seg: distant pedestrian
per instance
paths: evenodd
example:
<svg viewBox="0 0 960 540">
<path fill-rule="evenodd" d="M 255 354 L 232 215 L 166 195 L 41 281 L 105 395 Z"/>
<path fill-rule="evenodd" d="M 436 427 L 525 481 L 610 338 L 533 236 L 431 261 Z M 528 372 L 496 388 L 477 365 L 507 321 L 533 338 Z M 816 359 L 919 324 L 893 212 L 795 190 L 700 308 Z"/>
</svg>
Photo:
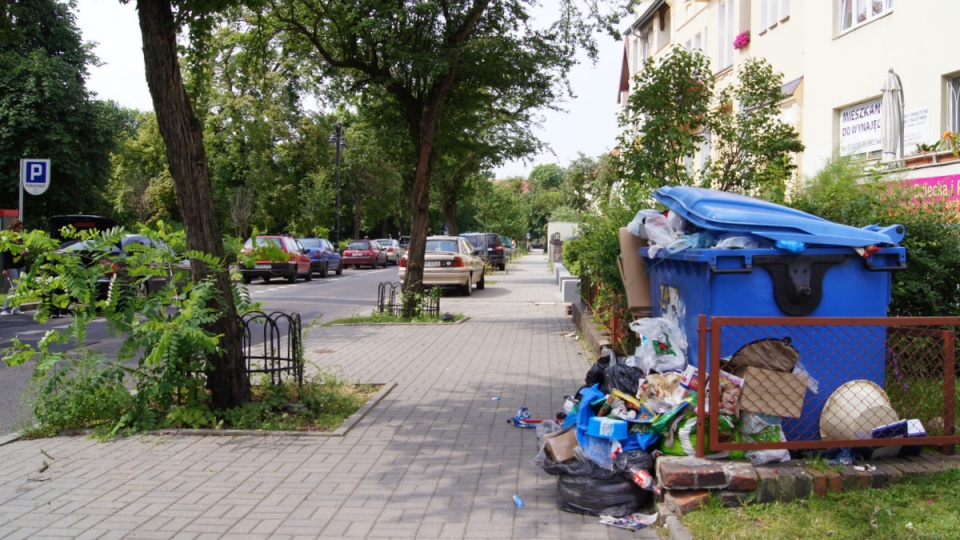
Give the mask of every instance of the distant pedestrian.
<svg viewBox="0 0 960 540">
<path fill-rule="evenodd" d="M 20 276 L 25 270 L 25 251 L 16 254 L 9 250 L 2 251 L 2 278 L 8 282 L 10 287 L 3 306 L 0 312 L 0 316 L 4 316 L 21 313 L 18 307 L 10 308 L 11 298 L 14 296 Z M 11 233 L 11 241 L 15 243 L 21 243 L 21 235 L 23 231 L 23 224 L 19 219 L 15 219 L 8 228 Z"/>
</svg>

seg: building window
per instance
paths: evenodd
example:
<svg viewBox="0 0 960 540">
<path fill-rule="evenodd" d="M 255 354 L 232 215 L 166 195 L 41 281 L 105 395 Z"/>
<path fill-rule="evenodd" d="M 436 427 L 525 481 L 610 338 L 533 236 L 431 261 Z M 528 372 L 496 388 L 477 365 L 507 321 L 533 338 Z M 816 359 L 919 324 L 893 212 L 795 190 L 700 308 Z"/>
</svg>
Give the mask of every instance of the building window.
<svg viewBox="0 0 960 540">
<path fill-rule="evenodd" d="M 790 0 L 760 0 L 760 34 L 775 27 L 781 22 L 789 18 L 790 14 Z"/>
<path fill-rule="evenodd" d="M 844 32 L 858 27 L 868 23 L 890 12 L 893 8 L 894 0 L 839 0 L 840 11 L 839 9 L 840 31 Z"/>
<path fill-rule="evenodd" d="M 948 93 L 948 130 L 955 132 L 960 132 L 960 76 L 954 76 L 948 79 Z"/>
<path fill-rule="evenodd" d="M 733 41 L 737 33 L 734 23 L 734 11 L 733 0 L 720 3 L 719 7 L 718 66 L 718 71 L 723 70 L 733 65 Z"/>
</svg>

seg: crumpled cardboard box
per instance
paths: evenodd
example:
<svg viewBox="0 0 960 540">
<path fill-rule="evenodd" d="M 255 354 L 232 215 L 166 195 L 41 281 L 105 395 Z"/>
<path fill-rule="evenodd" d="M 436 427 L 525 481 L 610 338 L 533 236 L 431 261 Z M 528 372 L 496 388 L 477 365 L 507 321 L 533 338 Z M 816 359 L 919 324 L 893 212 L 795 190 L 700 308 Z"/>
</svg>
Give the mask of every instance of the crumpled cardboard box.
<svg viewBox="0 0 960 540">
<path fill-rule="evenodd" d="M 742 378 L 744 382 L 739 404 L 742 411 L 794 418 L 800 418 L 802 410 L 807 386 L 808 376 L 781 372 L 750 366 L 735 369 L 734 374 Z"/>
<path fill-rule="evenodd" d="M 639 248 L 649 245 L 647 240 L 629 233 L 626 227 L 620 227 L 619 232 L 619 239 L 621 250 L 621 255 L 617 261 L 627 298 L 629 311 L 636 318 L 650 316 L 652 306 L 649 281 L 649 277 L 646 271 L 644 259 L 638 255 Z"/>
</svg>

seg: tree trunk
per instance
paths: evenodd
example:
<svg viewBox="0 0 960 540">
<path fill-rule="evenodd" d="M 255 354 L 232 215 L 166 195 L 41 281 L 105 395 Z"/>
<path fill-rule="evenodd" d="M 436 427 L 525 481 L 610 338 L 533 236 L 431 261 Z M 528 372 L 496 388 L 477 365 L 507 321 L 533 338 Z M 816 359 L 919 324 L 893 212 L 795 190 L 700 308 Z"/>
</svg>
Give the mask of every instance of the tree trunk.
<svg viewBox="0 0 960 540">
<path fill-rule="evenodd" d="M 177 30 L 169 0 L 137 0 L 138 14 L 142 34 L 146 76 L 162 138 L 166 145 L 166 152 L 184 225 L 188 249 L 202 251 L 224 260 L 225 252 L 216 217 L 211 184 L 203 142 L 202 128 L 191 106 L 181 76 L 176 46 Z M 221 336 L 221 354 L 209 358 L 210 370 L 207 374 L 207 386 L 211 393 L 212 406 L 216 409 L 234 408 L 248 401 L 250 388 L 242 355 L 240 328 L 236 321 L 236 310 L 228 272 L 225 268 L 216 272 L 216 284 L 220 293 L 213 307 L 223 316 L 207 329 Z M 200 261 L 191 260 L 192 279 L 196 282 L 207 276 L 212 269 Z"/>
<path fill-rule="evenodd" d="M 457 202 L 455 198 L 448 198 L 446 196 L 442 204 L 442 212 L 445 224 L 446 223 L 449 235 L 456 236 L 460 234 L 459 225 L 457 219 Z"/>
</svg>

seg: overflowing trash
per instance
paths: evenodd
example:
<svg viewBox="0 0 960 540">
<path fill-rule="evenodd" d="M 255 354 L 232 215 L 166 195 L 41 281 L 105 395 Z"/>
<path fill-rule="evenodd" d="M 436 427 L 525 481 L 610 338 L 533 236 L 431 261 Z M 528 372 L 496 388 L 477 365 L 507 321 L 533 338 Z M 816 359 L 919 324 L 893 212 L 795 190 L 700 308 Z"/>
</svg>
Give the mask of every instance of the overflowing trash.
<svg viewBox="0 0 960 540">
<path fill-rule="evenodd" d="M 585 374 L 583 387 L 566 397 L 557 420 L 531 420 L 523 408 L 513 420 L 515 426 L 536 428 L 539 450 L 533 462 L 548 474 L 558 477 L 558 505 L 565 511 L 602 517 L 600 523 L 632 530 L 653 524 L 658 516 L 640 513 L 661 491 L 654 464 L 657 455 L 694 456 L 698 447 L 698 428 L 697 404 L 700 397 L 719 406 L 701 433 L 707 437 L 713 421 L 721 442 L 769 444 L 791 441 L 785 427 L 814 428 L 838 372 L 863 370 L 861 365 L 841 366 L 815 351 L 804 357 L 795 345 L 817 339 L 805 329 L 791 330 L 791 335 L 769 335 L 756 329 L 724 344 L 715 374 L 705 370 L 707 380 L 699 380 L 698 315 L 787 316 L 874 316 L 886 310 L 890 271 L 905 268 L 904 230 L 900 225 L 857 228 L 835 223 L 790 208 L 739 195 L 691 187 L 663 187 L 653 194 L 668 210 L 643 209 L 619 232 L 622 254 L 619 264 L 633 321 L 628 325 L 640 344 L 624 355 L 605 347 Z M 715 459 L 742 459 L 756 465 L 789 461 L 792 455 L 785 449 L 720 451 L 704 457 Z M 857 295 L 857 303 L 841 304 L 838 299 L 824 298 L 823 285 L 828 269 L 845 292 Z M 882 433 L 920 433 L 923 427 L 892 418 Z M 719 390 L 714 400 L 708 394 L 712 386 Z M 626 273 L 631 267 L 643 280 Z M 754 267 L 761 271 L 753 282 Z"/>
</svg>

